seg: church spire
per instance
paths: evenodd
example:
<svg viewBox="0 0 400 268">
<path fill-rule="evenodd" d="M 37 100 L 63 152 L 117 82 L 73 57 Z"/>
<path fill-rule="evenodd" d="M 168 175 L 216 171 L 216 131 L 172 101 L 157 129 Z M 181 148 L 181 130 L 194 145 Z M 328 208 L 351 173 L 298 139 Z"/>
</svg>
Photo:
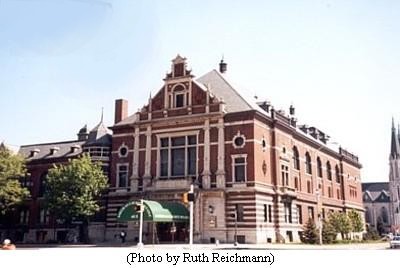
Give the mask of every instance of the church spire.
<svg viewBox="0 0 400 268">
<path fill-rule="evenodd" d="M 391 151 L 390 156 L 393 160 L 394 159 L 400 158 L 400 152 L 399 137 L 397 132 L 396 134 L 396 129 L 394 123 L 394 118 L 392 118 L 392 126 L 391 143 Z"/>
</svg>

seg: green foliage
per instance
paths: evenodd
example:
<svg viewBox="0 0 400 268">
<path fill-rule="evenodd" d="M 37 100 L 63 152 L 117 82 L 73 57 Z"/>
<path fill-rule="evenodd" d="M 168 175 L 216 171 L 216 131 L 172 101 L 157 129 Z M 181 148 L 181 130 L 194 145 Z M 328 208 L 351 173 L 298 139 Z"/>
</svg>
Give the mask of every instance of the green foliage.
<svg viewBox="0 0 400 268">
<path fill-rule="evenodd" d="M 323 222 L 322 237 L 322 239 L 324 244 L 329 244 L 333 243 L 336 239 L 337 233 L 335 229 L 329 220 L 327 222 L 324 218 Z"/>
<path fill-rule="evenodd" d="M 103 172 L 99 163 L 93 163 L 89 156 L 85 155 L 77 159 L 70 160 L 68 164 L 56 166 L 49 170 L 45 183 L 46 187 L 44 195 L 49 211 L 59 219 L 68 222 L 76 218 L 85 220 L 100 209 L 97 198 L 101 195 L 102 191 L 107 187 L 107 179 Z"/>
<path fill-rule="evenodd" d="M 351 223 L 346 213 L 335 211 L 337 212 L 330 213 L 328 217 L 328 220 L 336 232 L 341 234 L 342 239 L 344 239 L 348 238 L 349 231 L 350 233 L 352 229 Z"/>
<path fill-rule="evenodd" d="M 380 237 L 381 235 L 382 237 L 382 233 L 383 234 L 385 230 L 383 221 L 381 217 L 378 217 L 377 222 L 377 231 Z"/>
<path fill-rule="evenodd" d="M 376 229 L 368 225 L 367 226 L 367 232 L 364 234 L 363 239 L 364 240 L 380 240 L 380 237 Z"/>
<path fill-rule="evenodd" d="M 26 171 L 25 162 L 23 157 L 19 155 L 15 155 L 2 144 L 0 144 L 0 214 L 5 214 L 6 212 L 22 202 L 25 199 L 29 197 L 29 190 L 21 186 L 19 179 L 26 176 Z"/>
<path fill-rule="evenodd" d="M 303 243 L 310 244 L 317 244 L 319 241 L 319 236 L 318 231 L 315 224 L 313 219 L 309 218 L 309 219 L 304 227 L 303 236 Z"/>
<path fill-rule="evenodd" d="M 351 225 L 351 231 L 354 232 L 362 232 L 364 229 L 363 222 L 361 217 L 359 213 L 353 209 L 350 212 L 349 210 L 348 217 L 349 218 Z"/>
</svg>

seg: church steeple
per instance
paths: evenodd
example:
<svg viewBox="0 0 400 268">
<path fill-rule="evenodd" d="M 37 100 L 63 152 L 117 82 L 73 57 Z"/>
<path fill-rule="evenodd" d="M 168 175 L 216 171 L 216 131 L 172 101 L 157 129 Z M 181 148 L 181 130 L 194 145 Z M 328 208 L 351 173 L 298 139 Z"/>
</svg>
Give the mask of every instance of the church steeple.
<svg viewBox="0 0 400 268">
<path fill-rule="evenodd" d="M 400 158 L 400 152 L 399 137 L 397 132 L 396 134 L 396 129 L 394 124 L 394 120 L 392 117 L 392 126 L 391 143 L 391 149 L 390 158 L 392 159 L 396 159 Z"/>
</svg>

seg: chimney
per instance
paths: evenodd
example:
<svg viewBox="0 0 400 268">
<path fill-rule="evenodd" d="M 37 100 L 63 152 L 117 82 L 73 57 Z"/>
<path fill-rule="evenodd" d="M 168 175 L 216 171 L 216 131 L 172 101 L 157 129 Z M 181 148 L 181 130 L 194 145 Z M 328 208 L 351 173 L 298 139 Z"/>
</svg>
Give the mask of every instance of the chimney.
<svg viewBox="0 0 400 268">
<path fill-rule="evenodd" d="M 301 125 L 300 128 L 305 134 L 309 134 L 309 127 L 306 125 Z"/>
<path fill-rule="evenodd" d="M 227 62 L 226 64 L 222 58 L 219 64 L 219 72 L 223 74 L 226 73 L 227 69 Z"/>
<path fill-rule="evenodd" d="M 289 110 L 290 115 L 293 116 L 295 115 L 295 109 L 293 105 L 290 105 Z"/>
<path fill-rule="evenodd" d="M 265 101 L 261 102 L 257 102 L 258 105 L 264 110 L 269 113 L 271 105 L 272 104 L 268 101 Z"/>
<path fill-rule="evenodd" d="M 115 101 L 115 121 L 114 123 L 116 124 L 121 121 L 128 117 L 128 101 L 123 99 L 119 99 Z"/>
</svg>

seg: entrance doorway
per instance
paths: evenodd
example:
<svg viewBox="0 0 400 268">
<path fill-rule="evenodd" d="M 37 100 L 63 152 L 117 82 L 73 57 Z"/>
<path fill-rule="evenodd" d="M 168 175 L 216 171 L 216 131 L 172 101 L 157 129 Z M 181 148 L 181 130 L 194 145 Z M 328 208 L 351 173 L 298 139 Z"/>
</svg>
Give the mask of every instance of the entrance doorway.
<svg viewBox="0 0 400 268">
<path fill-rule="evenodd" d="M 188 227 L 187 223 L 183 222 L 159 222 L 155 225 L 157 226 L 157 230 L 158 240 L 160 243 L 183 243 L 187 242 L 189 237 L 188 232 Z"/>
</svg>

